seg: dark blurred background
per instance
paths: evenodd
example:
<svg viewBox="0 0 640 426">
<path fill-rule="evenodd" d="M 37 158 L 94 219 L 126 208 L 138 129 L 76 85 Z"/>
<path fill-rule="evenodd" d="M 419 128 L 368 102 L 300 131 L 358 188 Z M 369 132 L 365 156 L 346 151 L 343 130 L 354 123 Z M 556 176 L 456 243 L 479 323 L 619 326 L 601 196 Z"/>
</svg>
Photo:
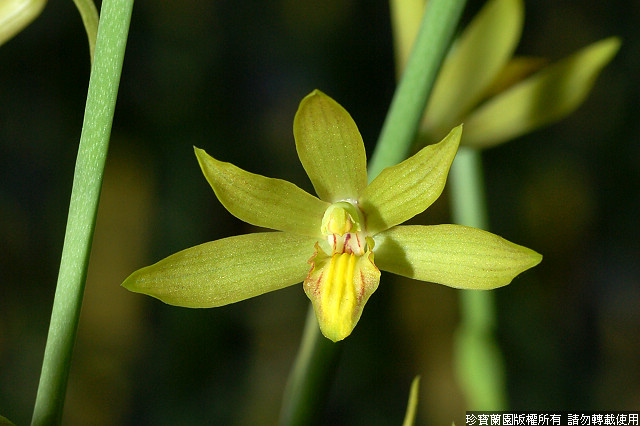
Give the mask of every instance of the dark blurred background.
<svg viewBox="0 0 640 426">
<path fill-rule="evenodd" d="M 134 8 L 81 319 L 65 407 L 64 425 L 275 424 L 288 371 L 297 352 L 308 302 L 300 285 L 227 307 L 205 310 L 179 309 L 122 289 L 119 284 L 134 270 L 174 252 L 210 240 L 255 230 L 224 211 L 201 174 L 192 151 L 194 145 L 252 172 L 287 179 L 312 192 L 312 188 L 297 159 L 292 136 L 292 120 L 300 99 L 316 87 L 339 101 L 355 117 L 370 154 L 382 124 L 395 85 L 388 5 L 385 1 L 165 1 L 138 1 Z M 526 3 L 526 23 L 518 53 L 559 59 L 586 45 L 614 34 L 623 38 L 622 50 L 604 71 L 586 103 L 567 120 L 484 153 L 492 231 L 544 254 L 543 263 L 496 292 L 499 311 L 498 337 L 505 353 L 511 407 L 525 410 L 640 409 L 640 251 L 638 217 L 640 194 L 640 72 L 639 1 L 534 0 Z M 34 403 L 57 276 L 89 72 L 88 48 L 82 23 L 71 1 L 51 1 L 34 24 L 0 48 L 0 413 L 18 424 L 28 424 Z M 452 340 L 458 317 L 457 290 L 386 275 L 346 345 L 322 424 L 367 425 L 401 424 L 412 377 L 422 375 L 418 424 L 463 424 L 465 403 L 452 371 Z M 446 194 L 418 221 L 435 224 L 450 221 Z M 463 19 L 467 22 L 483 2 L 470 0 Z"/>
</svg>

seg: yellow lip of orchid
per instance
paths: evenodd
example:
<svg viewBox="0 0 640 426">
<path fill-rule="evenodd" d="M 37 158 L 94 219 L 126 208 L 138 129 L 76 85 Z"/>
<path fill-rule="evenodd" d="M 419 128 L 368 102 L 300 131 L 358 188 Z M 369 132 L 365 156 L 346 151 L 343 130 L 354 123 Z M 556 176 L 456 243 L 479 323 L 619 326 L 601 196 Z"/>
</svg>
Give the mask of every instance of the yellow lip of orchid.
<svg viewBox="0 0 640 426">
<path fill-rule="evenodd" d="M 428 146 L 403 162 L 384 170 L 367 186 L 365 146 L 354 121 L 345 109 L 322 92 L 315 90 L 303 99 L 294 119 L 294 136 L 299 157 L 319 197 L 311 195 L 289 182 L 249 173 L 229 163 L 219 161 L 195 147 L 195 153 L 203 173 L 220 201 L 231 214 L 251 224 L 276 230 L 221 239 L 184 250 L 131 274 L 122 284 L 126 289 L 155 297 L 169 304 L 190 307 L 214 307 L 232 303 L 304 281 L 303 289 L 313 304 L 322 334 L 333 341 L 342 340 L 351 333 L 361 316 L 364 306 L 379 284 L 381 269 L 419 280 L 433 282 L 457 288 L 490 289 L 509 284 L 515 276 L 539 263 L 542 259 L 538 253 L 481 230 L 455 225 L 425 226 L 404 226 L 400 224 L 425 210 L 440 196 L 460 141 L 462 126 L 455 127 L 440 143 Z"/>
</svg>

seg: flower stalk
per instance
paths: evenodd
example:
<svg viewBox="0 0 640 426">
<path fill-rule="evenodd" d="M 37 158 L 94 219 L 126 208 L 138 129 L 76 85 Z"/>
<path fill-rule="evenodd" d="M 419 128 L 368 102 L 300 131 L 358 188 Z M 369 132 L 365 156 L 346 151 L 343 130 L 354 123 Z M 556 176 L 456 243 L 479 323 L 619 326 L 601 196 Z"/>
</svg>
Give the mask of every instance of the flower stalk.
<svg viewBox="0 0 640 426">
<path fill-rule="evenodd" d="M 344 343 L 343 341 L 333 343 L 325 337 L 320 331 L 313 306 L 309 305 L 299 351 L 292 368 L 284 393 L 279 422 L 280 426 L 313 424 L 313 420 L 317 419 L 327 398 L 333 381 Z"/>
<path fill-rule="evenodd" d="M 416 137 L 421 120 L 437 75 L 467 0 L 430 0 L 427 5 L 413 49 L 397 87 L 369 166 L 370 179 L 375 178 L 384 168 L 398 163 L 406 158 Z"/>
<path fill-rule="evenodd" d="M 86 276 L 95 221 L 113 117 L 133 4 L 133 0 L 104 0 L 102 7 L 102 17 L 98 30 L 94 61 L 90 78 L 84 119 L 75 170 L 64 243 L 48 336 L 32 421 L 32 425 L 53 425 L 61 422 L 71 357 L 76 335 Z"/>
</svg>

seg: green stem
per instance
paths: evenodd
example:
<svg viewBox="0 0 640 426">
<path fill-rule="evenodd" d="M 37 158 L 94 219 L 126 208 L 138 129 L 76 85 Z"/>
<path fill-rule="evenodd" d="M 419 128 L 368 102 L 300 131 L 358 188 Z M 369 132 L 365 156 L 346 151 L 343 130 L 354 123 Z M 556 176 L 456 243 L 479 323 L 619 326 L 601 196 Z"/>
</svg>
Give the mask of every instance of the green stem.
<svg viewBox="0 0 640 426">
<path fill-rule="evenodd" d="M 409 61 L 397 88 L 369 167 L 369 179 L 374 178 L 380 171 L 405 159 L 413 142 L 434 81 L 457 24 L 466 0 L 430 0 L 423 16 L 421 27 Z M 280 421 L 280 425 L 295 425 L 312 424 L 314 416 L 322 405 L 338 359 L 341 345 L 332 343 L 323 337 L 319 331 L 316 318 L 311 307 L 307 318 L 301 345 L 287 384 Z"/>
<path fill-rule="evenodd" d="M 90 56 L 91 62 L 93 62 L 99 19 L 97 8 L 92 0 L 73 0 L 81 16 L 87 35 L 89 46 Z"/>
<path fill-rule="evenodd" d="M 419 31 L 410 57 L 396 90 L 369 166 L 370 179 L 376 176 L 385 168 L 403 161 L 408 155 L 418 130 L 434 82 L 465 4 L 465 0 L 430 0 L 427 5 Z"/>
<path fill-rule="evenodd" d="M 61 422 L 71 356 L 75 338 L 83 294 L 92 238 L 115 105 L 133 4 L 133 0 L 104 0 L 102 7 L 102 17 L 98 30 L 94 62 L 90 78 L 83 126 L 75 170 L 64 243 L 48 336 L 32 421 L 32 425 L 53 425 Z"/>
<path fill-rule="evenodd" d="M 496 313 L 495 308 L 494 293 L 489 291 L 469 291 L 460 292 L 461 323 L 456 334 L 456 346 L 455 355 L 456 371 L 470 410 L 503 410 L 507 408 L 504 364 L 502 355 L 494 335 Z M 484 182 L 480 152 L 469 147 L 460 147 L 450 171 L 450 187 L 453 219 L 455 223 L 488 230 L 488 221 L 484 190 Z"/>
<path fill-rule="evenodd" d="M 329 391 L 339 359 L 343 342 L 333 343 L 321 334 L 313 307 L 310 305 L 308 311 L 299 354 L 295 361 L 284 395 L 280 425 L 307 425 L 320 413 Z"/>
</svg>

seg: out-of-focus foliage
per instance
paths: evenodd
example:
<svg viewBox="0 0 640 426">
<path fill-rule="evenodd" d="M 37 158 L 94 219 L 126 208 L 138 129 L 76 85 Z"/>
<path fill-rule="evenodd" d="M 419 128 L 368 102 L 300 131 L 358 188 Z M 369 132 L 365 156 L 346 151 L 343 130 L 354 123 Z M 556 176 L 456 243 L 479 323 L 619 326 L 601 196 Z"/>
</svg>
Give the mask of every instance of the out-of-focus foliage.
<svg viewBox="0 0 640 426">
<path fill-rule="evenodd" d="M 479 148 L 492 147 L 561 120 L 581 105 L 588 95 L 600 72 L 614 57 L 620 46 L 620 41 L 616 36 L 600 40 L 549 66 L 545 66 L 545 60 L 528 57 L 512 57 L 520 39 L 524 21 L 524 0 L 488 0 L 482 8 L 454 41 L 444 61 L 426 108 L 420 135 L 424 143 L 432 143 L 442 137 L 450 127 L 465 122 L 464 145 Z M 401 71 L 407 59 L 407 53 L 413 42 L 410 31 L 415 31 L 423 6 L 420 2 L 397 0 L 392 2 L 397 68 Z"/>
</svg>

